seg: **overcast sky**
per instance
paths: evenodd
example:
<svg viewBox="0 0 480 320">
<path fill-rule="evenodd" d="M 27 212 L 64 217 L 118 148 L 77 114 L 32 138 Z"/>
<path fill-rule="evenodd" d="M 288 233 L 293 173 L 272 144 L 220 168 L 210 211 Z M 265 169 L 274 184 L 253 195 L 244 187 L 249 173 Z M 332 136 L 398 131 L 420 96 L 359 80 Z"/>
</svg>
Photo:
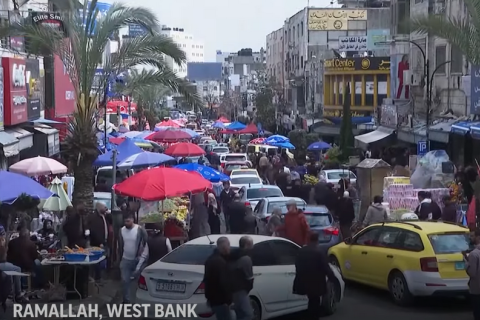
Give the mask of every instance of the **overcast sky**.
<svg viewBox="0 0 480 320">
<path fill-rule="evenodd" d="M 195 38 L 204 42 L 206 61 L 215 61 L 216 50 L 229 51 L 235 52 L 243 48 L 251 48 L 256 51 L 265 46 L 266 35 L 282 27 L 285 19 L 295 14 L 307 5 L 307 0 L 171 0 L 119 0 L 131 6 L 141 6 L 148 7 L 156 13 L 161 23 L 173 27 L 185 28 L 185 32 L 193 34 Z M 330 0 L 310 0 L 310 6 L 323 7 L 330 7 Z M 112 3 L 118 1 L 104 0 L 99 1 Z"/>
</svg>

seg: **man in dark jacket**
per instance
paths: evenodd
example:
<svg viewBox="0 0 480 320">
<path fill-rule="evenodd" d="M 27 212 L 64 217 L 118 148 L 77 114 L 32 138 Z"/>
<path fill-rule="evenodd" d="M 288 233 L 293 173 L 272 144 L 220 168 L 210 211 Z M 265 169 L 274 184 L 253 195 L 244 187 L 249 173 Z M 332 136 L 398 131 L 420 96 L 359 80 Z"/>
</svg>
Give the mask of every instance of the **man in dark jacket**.
<svg viewBox="0 0 480 320">
<path fill-rule="evenodd" d="M 432 196 L 431 192 L 426 192 L 426 195 L 427 199 L 430 199 L 430 204 L 432 216 L 431 219 L 432 220 L 436 221 L 440 219 L 442 215 L 442 211 L 440 207 L 436 202 L 432 200 Z"/>
<path fill-rule="evenodd" d="M 425 191 L 419 191 L 418 194 L 418 199 L 420 203 L 418 207 L 416 208 L 415 213 L 421 221 L 431 220 L 433 215 L 432 216 L 431 199 L 428 199 L 427 192 Z"/>
<path fill-rule="evenodd" d="M 240 234 L 244 233 L 245 227 L 245 219 L 247 211 L 247 207 L 245 205 L 241 200 L 240 195 L 235 194 L 233 202 L 229 206 L 227 210 L 228 212 L 229 218 L 230 234 Z"/>
<path fill-rule="evenodd" d="M 441 219 L 444 221 L 449 222 L 455 223 L 458 222 L 457 219 L 457 209 L 456 204 L 451 201 L 451 197 L 446 195 L 443 199 L 444 206 Z"/>
<path fill-rule="evenodd" d="M 107 244 L 108 236 L 109 225 L 111 224 L 111 217 L 107 217 L 107 212 L 108 210 L 105 204 L 101 202 L 96 202 L 96 211 L 89 216 L 88 226 L 88 230 L 87 234 L 90 240 L 90 246 L 95 247 L 99 247 L 103 248 L 108 255 L 108 248 L 106 248 Z M 95 280 L 100 283 L 101 280 L 101 269 L 102 264 L 98 263 L 95 266 Z"/>
<path fill-rule="evenodd" d="M 350 196 L 348 191 L 344 191 L 343 197 L 338 200 L 338 207 L 336 211 L 338 218 L 342 239 L 346 238 L 351 237 L 351 229 L 353 222 L 355 218 L 355 212 L 353 202 Z"/>
<path fill-rule="evenodd" d="M 293 294 L 306 295 L 308 299 L 307 319 L 312 320 L 318 320 L 320 316 L 321 298 L 327 291 L 327 284 L 326 277 L 333 280 L 335 276 L 328 263 L 325 256 L 321 251 L 318 245 L 319 241 L 319 234 L 316 232 L 310 232 L 309 241 L 308 245 L 300 249 L 295 262 L 296 274 L 293 285 Z"/>
<path fill-rule="evenodd" d="M 212 255 L 207 260 L 205 263 L 204 281 L 205 289 L 205 296 L 210 307 L 218 320 L 232 320 L 230 306 L 232 302 L 232 296 L 228 266 L 227 262 L 230 251 L 230 243 L 227 237 L 220 237 L 217 241 L 217 247 Z"/>
<path fill-rule="evenodd" d="M 231 231 L 229 229 L 229 214 L 228 209 L 233 200 L 233 199 L 235 195 L 235 191 L 234 190 L 230 188 L 230 182 L 228 181 L 224 181 L 223 184 L 223 189 L 220 194 L 219 199 L 220 197 L 220 207 L 224 215 L 227 231 Z"/>
<path fill-rule="evenodd" d="M 254 280 L 253 272 L 252 261 L 249 255 L 250 252 L 253 247 L 253 241 L 251 237 L 247 236 L 243 236 L 239 242 L 239 249 L 230 253 L 230 262 L 231 282 L 232 298 L 237 320 L 249 320 L 253 319 L 254 315 L 252 307 L 250 303 L 249 293 L 252 289 Z"/>
</svg>

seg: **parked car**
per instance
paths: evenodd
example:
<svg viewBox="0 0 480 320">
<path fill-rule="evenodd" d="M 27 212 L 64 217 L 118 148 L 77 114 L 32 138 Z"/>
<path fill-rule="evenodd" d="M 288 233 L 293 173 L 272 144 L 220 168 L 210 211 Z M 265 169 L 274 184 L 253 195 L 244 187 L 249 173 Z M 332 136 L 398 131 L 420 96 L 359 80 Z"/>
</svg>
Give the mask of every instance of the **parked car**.
<svg viewBox="0 0 480 320">
<path fill-rule="evenodd" d="M 319 233 L 319 244 L 323 251 L 327 252 L 329 248 L 339 243 L 340 243 L 340 236 L 338 227 L 336 224 L 332 215 L 327 208 L 328 207 L 322 205 L 318 206 L 313 206 L 307 205 L 304 211 L 306 218 L 311 230 L 315 231 Z"/>
<path fill-rule="evenodd" d="M 257 187 L 258 188 L 263 186 L 263 182 L 262 181 L 258 176 L 259 175 L 242 175 L 240 176 L 232 177 L 230 180 L 230 185 L 233 190 L 238 190 L 242 188 L 242 187 L 249 188 L 253 188 Z"/>
<path fill-rule="evenodd" d="M 374 224 L 362 230 L 350 238 L 341 243 L 330 248 L 328 253 L 330 262 L 340 268 L 344 279 L 353 281 L 388 291 L 393 301 L 401 306 L 410 305 L 417 296 L 467 295 L 469 278 L 465 270 L 465 264 L 462 252 L 470 249 L 469 228 L 449 223 L 422 221 L 399 221 Z"/>
<path fill-rule="evenodd" d="M 230 175 L 230 173 L 234 170 L 245 168 L 250 168 L 252 167 L 250 162 L 248 161 L 233 161 L 231 162 L 226 162 L 223 167 L 223 171 L 226 175 Z"/>
<path fill-rule="evenodd" d="M 216 248 L 216 242 L 219 237 L 227 237 L 233 249 L 237 248 L 241 235 L 222 234 L 199 237 L 177 248 L 153 264 L 144 269 L 138 280 L 138 288 L 136 292 L 136 303 L 143 304 L 182 304 L 189 303 L 196 304 L 196 312 L 199 317 L 205 319 L 216 319 L 207 303 L 204 293 L 204 265 L 206 260 Z M 254 312 L 254 320 L 261 320 L 274 318 L 299 312 L 307 309 L 308 300 L 303 296 L 292 294 L 293 281 L 295 277 L 295 260 L 300 247 L 287 239 L 267 236 L 251 235 L 254 245 L 250 255 L 252 259 L 255 281 L 249 295 Z M 343 298 L 345 285 L 337 266 L 330 266 L 336 277 L 328 280 L 327 286 L 328 290 L 321 300 L 322 309 L 326 315 L 334 314 L 339 303 Z M 152 310 L 148 317 L 155 317 Z"/>
<path fill-rule="evenodd" d="M 329 170 L 322 170 L 320 173 L 320 178 L 324 180 L 328 183 L 332 183 L 335 187 L 339 187 L 338 183 L 340 179 L 345 178 L 349 179 L 351 184 L 355 185 L 356 183 L 357 178 L 355 174 L 351 171 L 347 169 L 333 169 Z"/>
<path fill-rule="evenodd" d="M 244 175 L 255 175 L 259 176 L 259 174 L 257 170 L 255 169 L 235 169 L 230 172 L 230 177 Z"/>
<path fill-rule="evenodd" d="M 258 187 L 252 187 L 248 188 L 243 186 L 238 192 L 241 197 L 243 203 L 244 202 L 247 207 L 252 209 L 255 208 L 259 201 L 265 198 L 269 198 L 284 197 L 283 193 L 279 187 L 274 185 L 265 185 Z"/>
<path fill-rule="evenodd" d="M 215 153 L 220 156 L 229 154 L 229 149 L 228 147 L 224 147 L 216 145 L 216 146 L 213 147 L 212 152 Z"/>
</svg>

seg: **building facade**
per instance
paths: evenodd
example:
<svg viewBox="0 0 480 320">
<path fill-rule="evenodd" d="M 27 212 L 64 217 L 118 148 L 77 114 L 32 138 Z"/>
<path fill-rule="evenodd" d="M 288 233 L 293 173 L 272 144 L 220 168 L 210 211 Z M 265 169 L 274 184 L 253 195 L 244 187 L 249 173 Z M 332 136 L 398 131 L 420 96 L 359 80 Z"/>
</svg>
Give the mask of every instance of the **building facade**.
<svg viewBox="0 0 480 320">
<path fill-rule="evenodd" d="M 203 42 L 199 41 L 191 34 L 185 32 L 184 28 L 170 27 L 163 25 L 160 33 L 172 39 L 177 45 L 181 49 L 185 52 L 187 58 L 187 62 L 205 62 L 205 50 Z M 187 76 L 187 65 L 185 64 L 180 66 L 175 63 L 171 57 L 166 56 L 165 59 L 167 64 L 179 77 L 183 78 Z"/>
</svg>

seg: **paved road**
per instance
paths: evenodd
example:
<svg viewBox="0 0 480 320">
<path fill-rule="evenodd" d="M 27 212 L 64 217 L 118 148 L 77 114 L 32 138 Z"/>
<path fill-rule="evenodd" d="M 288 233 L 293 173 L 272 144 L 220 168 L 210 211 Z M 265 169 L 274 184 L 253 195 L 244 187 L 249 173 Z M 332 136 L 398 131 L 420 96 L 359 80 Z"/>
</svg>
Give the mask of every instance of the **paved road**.
<svg viewBox="0 0 480 320">
<path fill-rule="evenodd" d="M 352 319 L 363 317 L 370 319 L 403 320 L 407 319 L 412 320 L 470 320 L 474 317 L 470 311 L 468 302 L 464 299 L 448 298 L 424 299 L 420 299 L 414 306 L 407 308 L 398 307 L 391 302 L 388 293 L 359 285 L 348 283 L 346 289 L 345 296 L 336 313 L 328 318 L 329 320 Z M 299 315 L 294 315 L 287 317 L 282 317 L 275 320 L 282 320 L 299 319 Z"/>
</svg>

